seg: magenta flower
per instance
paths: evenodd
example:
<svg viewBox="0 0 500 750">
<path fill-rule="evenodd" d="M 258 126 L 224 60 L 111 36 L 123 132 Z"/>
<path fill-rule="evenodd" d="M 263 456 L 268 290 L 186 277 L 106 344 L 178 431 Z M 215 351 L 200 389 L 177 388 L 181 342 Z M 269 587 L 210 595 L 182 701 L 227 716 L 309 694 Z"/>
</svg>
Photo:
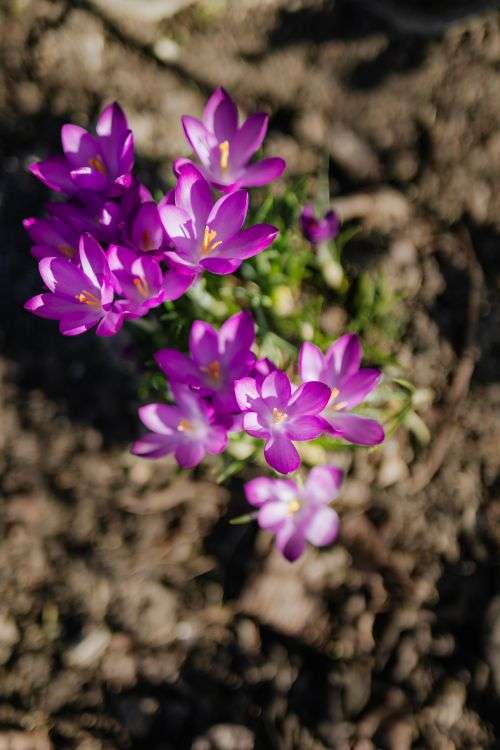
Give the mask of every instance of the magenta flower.
<svg viewBox="0 0 500 750">
<path fill-rule="evenodd" d="M 128 188 L 131 183 L 131 172 L 134 161 L 134 152 L 133 135 L 129 129 L 125 115 L 118 104 L 114 103 L 105 108 L 99 116 L 96 127 L 96 136 L 92 136 L 84 128 L 70 124 L 62 126 L 61 135 L 64 157 L 53 157 L 30 166 L 30 171 L 50 188 L 56 191 L 71 195 L 80 190 L 116 193 L 116 189 Z"/>
<path fill-rule="evenodd" d="M 140 252 L 154 254 L 161 249 L 164 244 L 166 239 L 164 229 L 160 217 L 157 204 L 153 201 L 147 201 L 141 203 L 132 219 L 130 229 L 130 244 Z"/>
<path fill-rule="evenodd" d="M 76 256 L 78 248 L 79 238 L 79 233 L 70 225 L 56 217 L 51 217 L 44 219 L 39 219 L 31 217 L 23 220 L 23 225 L 33 242 L 35 243 L 31 249 L 32 255 L 39 260 L 45 257 L 55 257 L 59 256 L 67 258 L 71 260 Z"/>
<path fill-rule="evenodd" d="M 255 356 L 250 350 L 255 338 L 254 323 L 249 312 L 241 312 L 227 319 L 218 332 L 211 326 L 203 321 L 195 321 L 191 328 L 189 344 L 190 357 L 172 349 L 162 349 L 155 354 L 156 361 L 171 383 L 182 383 L 198 389 L 201 395 L 211 397 L 216 411 L 227 414 L 239 411 L 234 394 L 234 381 L 250 373 L 255 361 Z"/>
<path fill-rule="evenodd" d="M 99 244 L 89 235 L 83 235 L 80 240 L 77 259 L 79 266 L 65 258 L 59 257 L 44 257 L 38 265 L 43 280 L 50 291 L 36 296 L 26 302 L 25 308 L 40 317 L 59 320 L 60 331 L 65 335 L 78 335 L 97 325 L 96 335 L 105 336 L 113 335 L 121 328 L 124 316 L 113 308 L 113 289 L 111 272 L 105 255 Z"/>
<path fill-rule="evenodd" d="M 341 437 L 350 442 L 362 445 L 373 445 L 384 441 L 384 431 L 381 425 L 375 420 L 350 413 L 353 408 L 359 405 L 378 384 L 382 375 L 378 369 L 360 369 L 362 352 L 359 338 L 351 333 L 341 337 L 333 343 L 324 356 L 318 347 L 308 342 L 304 343 L 299 354 L 299 371 L 303 382 L 318 381 L 326 384 L 332 391 L 326 410 L 321 414 L 329 425 L 329 432 L 336 437 Z"/>
<path fill-rule="evenodd" d="M 159 458 L 173 452 L 177 461 L 182 468 L 191 468 L 199 464 L 207 453 L 218 454 L 225 449 L 227 442 L 227 433 L 223 427 L 215 423 L 213 409 L 209 406 L 193 391 L 189 387 L 176 383 L 171 386 L 176 405 L 150 404 L 139 408 L 139 415 L 142 422 L 151 432 L 136 441 L 131 450 L 136 455 L 151 459 Z"/>
<path fill-rule="evenodd" d="M 339 525 L 338 515 L 329 505 L 339 492 L 343 477 L 342 470 L 334 466 L 320 466 L 312 469 L 304 485 L 298 485 L 294 481 L 261 477 L 252 480 L 245 485 L 245 492 L 248 502 L 259 509 L 257 519 L 259 526 L 264 529 L 276 534 L 276 545 L 287 560 L 292 562 L 299 558 L 304 551 L 306 541 L 318 547 L 330 544 L 337 536 Z"/>
<path fill-rule="evenodd" d="M 86 193 L 84 202 L 77 202 L 76 199 L 66 202 L 46 202 L 46 208 L 51 218 L 55 217 L 72 228 L 77 234 L 90 233 L 98 242 L 118 242 L 121 236 L 123 221 L 123 213 L 119 205 L 114 201 L 105 199 L 100 195 Z"/>
<path fill-rule="evenodd" d="M 271 225 L 261 224 L 242 230 L 248 209 L 248 195 L 245 191 L 239 190 L 224 196 L 214 203 L 209 186 L 197 168 L 192 165 L 185 165 L 180 172 L 175 191 L 175 204 L 164 201 L 159 207 L 160 215 L 166 232 L 175 250 L 166 252 L 166 256 L 174 262 L 187 268 L 198 274 L 206 270 L 212 273 L 224 275 L 234 272 L 244 260 L 257 254 L 269 246 L 278 234 L 278 230 Z"/>
<path fill-rule="evenodd" d="M 316 218 L 312 205 L 305 205 L 299 218 L 300 227 L 304 236 L 311 244 L 316 245 L 335 238 L 339 234 L 340 228 L 340 220 L 337 214 L 333 210 L 329 210 L 322 218 Z"/>
<path fill-rule="evenodd" d="M 186 137 L 201 163 L 206 177 L 216 188 L 228 192 L 243 187 L 252 187 L 265 185 L 280 177 L 287 165 L 283 159 L 275 157 L 267 158 L 249 165 L 249 161 L 261 146 L 268 128 L 268 115 L 261 113 L 252 115 L 238 128 L 238 111 L 229 94 L 222 88 L 217 88 L 206 103 L 201 121 L 191 116 L 183 116 L 182 123 Z M 177 167 L 187 162 L 183 159 L 177 162 Z"/>
<path fill-rule="evenodd" d="M 302 385 L 292 394 L 292 387 L 287 375 L 278 369 L 268 375 L 261 384 L 252 378 L 247 377 L 236 382 L 235 387 L 236 399 L 240 408 L 244 412 L 243 425 L 245 431 L 252 436 L 266 441 L 264 452 L 267 463 L 276 470 L 284 474 L 294 471 L 300 464 L 300 457 L 292 441 L 302 441 L 317 438 L 326 428 L 324 420 L 317 416 L 325 407 L 331 392 L 322 382 L 309 382 Z"/>
</svg>

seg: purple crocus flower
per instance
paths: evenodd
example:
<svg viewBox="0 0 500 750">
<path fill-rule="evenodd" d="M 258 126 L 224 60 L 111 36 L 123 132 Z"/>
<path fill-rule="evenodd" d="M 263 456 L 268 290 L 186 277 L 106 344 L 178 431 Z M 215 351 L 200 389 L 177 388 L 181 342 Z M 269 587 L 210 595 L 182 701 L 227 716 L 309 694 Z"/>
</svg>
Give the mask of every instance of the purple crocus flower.
<svg viewBox="0 0 500 750">
<path fill-rule="evenodd" d="M 120 241 L 124 215 L 118 203 L 112 200 L 105 200 L 100 195 L 86 193 L 84 202 L 81 195 L 81 202 L 73 200 L 64 203 L 60 202 L 47 202 L 46 208 L 50 216 L 57 218 L 74 229 L 78 234 L 89 233 L 100 242 L 116 242 Z"/>
<path fill-rule="evenodd" d="M 123 315 L 113 308 L 113 289 L 111 272 L 104 251 L 91 235 L 81 235 L 77 259 L 79 266 L 65 258 L 57 257 L 44 257 L 38 265 L 43 280 L 50 291 L 36 296 L 26 302 L 25 308 L 40 317 L 59 320 L 60 331 L 65 335 L 78 335 L 97 325 L 96 335 L 107 336 L 115 334 L 122 327 Z"/>
<path fill-rule="evenodd" d="M 31 217 L 23 220 L 23 225 L 34 244 L 31 250 L 33 256 L 40 260 L 45 257 L 61 256 L 71 260 L 76 256 L 78 248 L 79 234 L 73 227 L 56 217 L 52 217 L 41 219 Z"/>
<path fill-rule="evenodd" d="M 239 411 L 234 394 L 234 381 L 250 373 L 255 361 L 255 356 L 250 350 L 255 338 L 254 322 L 250 314 L 243 311 L 227 319 L 218 332 L 208 323 L 199 320 L 194 322 L 191 328 L 189 343 L 190 357 L 176 350 L 170 349 L 162 349 L 155 354 L 156 361 L 171 383 L 178 382 L 197 388 L 203 396 L 210 396 L 218 413 L 229 414 Z"/>
<path fill-rule="evenodd" d="M 316 245 L 335 238 L 339 234 L 340 228 L 340 220 L 337 214 L 333 210 L 329 210 L 322 218 L 317 218 L 312 205 L 305 205 L 299 218 L 300 227 L 304 236 L 311 244 Z"/>
<path fill-rule="evenodd" d="M 299 558 L 304 551 L 306 541 L 318 547 L 330 544 L 337 536 L 339 525 L 338 514 L 328 505 L 338 494 L 343 478 L 342 470 L 334 466 L 320 466 L 312 469 L 304 485 L 298 485 L 294 481 L 261 477 L 252 480 L 245 485 L 245 492 L 248 502 L 258 508 L 257 520 L 260 527 L 276 535 L 276 545 L 287 560 L 292 562 Z"/>
<path fill-rule="evenodd" d="M 227 442 L 227 434 L 225 429 L 214 421 L 214 410 L 187 386 L 176 383 L 171 386 L 176 405 L 150 404 L 139 408 L 139 415 L 142 422 L 151 432 L 136 441 L 131 450 L 136 455 L 151 459 L 159 458 L 173 452 L 177 461 L 182 468 L 191 468 L 199 464 L 207 453 L 218 454 L 225 449 Z"/>
<path fill-rule="evenodd" d="M 133 134 L 129 129 L 125 115 L 117 103 L 113 103 L 104 109 L 98 118 L 95 137 L 78 125 L 67 124 L 62 127 L 61 134 L 64 157 L 53 157 L 30 166 L 30 171 L 50 188 L 56 191 L 71 195 L 80 190 L 117 194 L 124 188 L 130 187 L 134 156 Z"/>
<path fill-rule="evenodd" d="M 244 413 L 243 429 L 252 436 L 266 441 L 264 452 L 267 463 L 276 470 L 285 474 L 296 470 L 300 463 L 300 457 L 292 441 L 310 440 L 319 436 L 325 429 L 325 422 L 318 415 L 327 404 L 331 391 L 321 382 L 309 382 L 302 385 L 293 392 L 290 380 L 284 372 L 277 370 L 268 375 L 260 385 L 255 379 L 247 377 L 236 382 L 235 387 L 236 399 L 240 408 Z"/>
<path fill-rule="evenodd" d="M 380 370 L 368 368 L 360 369 L 362 352 L 359 338 L 353 334 L 346 334 L 335 341 L 324 355 L 318 347 L 308 341 L 302 345 L 299 355 L 299 372 L 303 382 L 318 381 L 326 384 L 332 391 L 327 407 L 322 415 L 329 426 L 329 431 L 333 436 L 341 437 L 350 442 L 362 445 L 373 445 L 384 441 L 384 431 L 381 425 L 375 420 L 350 413 L 353 408 L 359 405 L 378 384 L 381 377 Z"/>
<path fill-rule="evenodd" d="M 130 227 L 130 244 L 136 249 L 142 253 L 154 254 L 161 249 L 164 244 L 166 239 L 164 229 L 160 217 L 157 204 L 151 200 L 141 203 L 132 219 Z"/>
<path fill-rule="evenodd" d="M 248 195 L 246 191 L 239 190 L 224 196 L 214 203 L 209 186 L 197 168 L 192 165 L 185 165 L 180 172 L 174 195 L 175 204 L 164 202 L 159 207 L 160 215 L 166 232 L 175 250 L 165 252 L 168 258 L 198 274 L 206 270 L 215 274 L 225 275 L 234 272 L 244 260 L 257 254 L 269 246 L 278 234 L 278 230 L 273 226 L 266 224 L 255 225 L 244 230 L 241 229 L 248 211 Z"/>
<path fill-rule="evenodd" d="M 287 165 L 282 158 L 270 157 L 249 165 L 249 161 L 261 146 L 268 128 L 268 115 L 261 113 L 253 114 L 238 128 L 238 111 L 229 94 L 222 88 L 217 88 L 206 103 L 201 121 L 191 116 L 182 117 L 183 128 L 187 139 L 200 161 L 206 178 L 218 189 L 227 192 L 243 187 L 252 187 L 265 185 L 280 177 Z M 187 162 L 183 159 L 177 161 L 177 166 Z"/>
</svg>

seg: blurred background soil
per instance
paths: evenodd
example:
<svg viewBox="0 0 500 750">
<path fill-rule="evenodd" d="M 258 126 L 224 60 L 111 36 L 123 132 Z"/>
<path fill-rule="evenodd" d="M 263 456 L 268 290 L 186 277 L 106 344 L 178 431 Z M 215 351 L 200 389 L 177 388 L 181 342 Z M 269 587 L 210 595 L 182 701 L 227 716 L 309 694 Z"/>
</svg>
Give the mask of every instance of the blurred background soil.
<svg viewBox="0 0 500 750">
<path fill-rule="evenodd" d="M 323 2 L 312 0 L 147 0 L 4 0 L 0 5 L 0 668 L 0 749 L 267 750 L 474 749 L 500 747 L 500 593 L 498 584 L 500 531 L 500 241 L 500 15 L 494 2 Z M 89 125 L 103 104 L 118 98 L 135 130 L 141 176 L 153 186 L 165 187 L 172 157 L 187 152 L 178 119 L 184 113 L 198 114 L 209 91 L 222 83 L 246 111 L 264 108 L 272 114 L 268 151 L 286 157 L 290 174 L 315 173 L 329 156 L 332 188 L 340 210 L 378 234 L 377 253 L 365 252 L 365 262 L 384 268 L 395 288 L 404 294 L 411 321 L 397 353 L 413 382 L 431 396 L 422 414 L 434 440 L 422 449 L 402 430 L 379 451 L 356 453 L 344 495 L 342 539 L 330 551 L 311 550 L 293 567 L 280 560 L 267 536 L 226 522 L 245 508 L 239 483 L 221 489 L 202 473 L 196 479 L 178 474 L 169 459 L 150 464 L 130 456 L 127 447 L 136 434 L 137 370 L 126 354 L 126 337 L 102 343 L 94 335 L 63 340 L 56 326 L 30 317 L 21 305 L 40 286 L 20 220 L 40 213 L 48 194 L 26 171 L 27 163 L 59 148 L 59 126 L 69 120 Z"/>
</svg>

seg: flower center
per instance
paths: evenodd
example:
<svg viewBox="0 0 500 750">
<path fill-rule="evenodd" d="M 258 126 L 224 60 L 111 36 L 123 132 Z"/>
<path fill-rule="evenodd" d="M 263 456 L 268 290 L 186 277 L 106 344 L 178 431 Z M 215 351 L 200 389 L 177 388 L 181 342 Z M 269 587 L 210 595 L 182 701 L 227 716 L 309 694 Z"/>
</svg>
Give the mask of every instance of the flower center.
<svg viewBox="0 0 500 750">
<path fill-rule="evenodd" d="M 301 503 L 300 502 L 296 497 L 288 502 L 287 508 L 287 512 L 289 515 L 293 515 L 299 511 L 301 507 Z"/>
<path fill-rule="evenodd" d="M 151 251 L 155 249 L 151 234 L 149 230 L 144 230 L 142 234 L 141 241 L 141 249 L 145 252 Z"/>
<path fill-rule="evenodd" d="M 220 167 L 222 172 L 226 172 L 228 168 L 229 162 L 229 156 L 230 148 L 229 141 L 227 140 L 219 144 L 220 158 Z"/>
<path fill-rule="evenodd" d="M 221 379 L 221 366 L 219 360 L 215 360 L 207 365 L 202 367 L 202 371 L 206 373 L 211 381 L 215 384 L 219 384 Z"/>
<path fill-rule="evenodd" d="M 88 163 L 91 168 L 103 175 L 107 175 L 107 169 L 102 158 L 100 154 L 96 154 L 94 157 L 89 159 Z"/>
<path fill-rule="evenodd" d="M 204 233 L 202 248 L 202 254 L 207 255 L 211 254 L 218 246 L 222 244 L 222 241 L 215 241 L 217 234 L 217 230 L 210 230 L 208 226 L 205 226 Z"/>
<path fill-rule="evenodd" d="M 338 411 L 342 410 L 349 404 L 345 401 L 341 401 L 337 403 L 333 403 L 340 393 L 340 391 L 337 387 L 333 387 L 331 391 L 329 402 L 329 405 L 333 411 Z"/>
<path fill-rule="evenodd" d="M 96 309 L 101 307 L 101 301 L 95 294 L 90 292 L 84 289 L 80 294 L 75 295 L 75 297 L 78 301 L 91 307 Z"/>
<path fill-rule="evenodd" d="M 141 297 L 145 299 L 151 296 L 151 291 L 147 282 L 139 277 L 133 278 L 133 283 Z"/>
<path fill-rule="evenodd" d="M 64 256 L 69 258 L 73 258 L 76 252 L 75 248 L 74 248 L 68 244 L 64 243 L 61 243 L 57 245 L 57 247 L 58 251 Z"/>
<path fill-rule="evenodd" d="M 272 418 L 273 422 L 277 424 L 281 424 L 287 417 L 287 413 L 277 408 L 273 408 L 272 413 Z"/>
<path fill-rule="evenodd" d="M 177 426 L 177 431 L 182 432 L 190 432 L 193 430 L 193 426 L 191 422 L 187 419 L 183 418 L 179 422 Z"/>
</svg>

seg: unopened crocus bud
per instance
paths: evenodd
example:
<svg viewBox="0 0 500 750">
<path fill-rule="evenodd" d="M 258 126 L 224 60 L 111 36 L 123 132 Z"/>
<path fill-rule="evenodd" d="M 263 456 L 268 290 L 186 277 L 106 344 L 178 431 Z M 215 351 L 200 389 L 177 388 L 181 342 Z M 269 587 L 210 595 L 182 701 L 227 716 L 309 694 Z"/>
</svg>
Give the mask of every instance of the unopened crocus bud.
<svg viewBox="0 0 500 750">
<path fill-rule="evenodd" d="M 329 210 L 322 218 L 317 218 L 312 205 L 305 205 L 301 213 L 299 220 L 301 230 L 303 235 L 311 244 L 318 245 L 324 242 L 335 238 L 338 234 L 340 230 L 340 220 L 337 214 L 333 210 Z"/>
</svg>

